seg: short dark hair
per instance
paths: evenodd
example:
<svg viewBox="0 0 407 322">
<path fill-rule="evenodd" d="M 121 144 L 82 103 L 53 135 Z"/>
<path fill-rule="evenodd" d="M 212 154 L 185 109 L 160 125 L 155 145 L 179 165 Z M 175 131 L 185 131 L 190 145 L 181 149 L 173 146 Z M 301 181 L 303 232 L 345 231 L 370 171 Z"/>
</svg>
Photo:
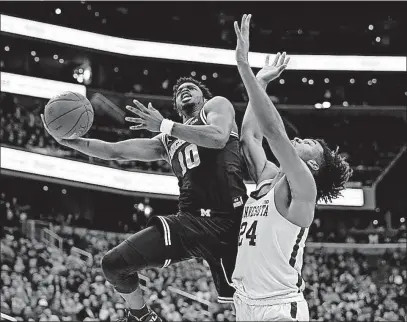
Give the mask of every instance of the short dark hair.
<svg viewBox="0 0 407 322">
<path fill-rule="evenodd" d="M 202 92 L 205 99 L 211 99 L 213 96 L 210 90 L 201 82 L 191 77 L 182 77 L 177 80 L 176 85 L 173 86 L 173 105 L 174 109 L 178 112 L 176 104 L 176 94 L 178 89 L 182 84 L 187 83 L 192 83 L 199 87 Z"/>
<path fill-rule="evenodd" d="M 330 202 L 341 195 L 341 190 L 343 190 L 346 182 L 349 180 L 353 172 L 348 162 L 339 153 L 339 147 L 334 151 L 330 149 L 325 141 L 321 139 L 316 139 L 321 145 L 323 149 L 323 160 L 319 170 L 314 177 L 316 182 L 317 190 L 317 201 L 322 200 L 326 202 Z"/>
</svg>

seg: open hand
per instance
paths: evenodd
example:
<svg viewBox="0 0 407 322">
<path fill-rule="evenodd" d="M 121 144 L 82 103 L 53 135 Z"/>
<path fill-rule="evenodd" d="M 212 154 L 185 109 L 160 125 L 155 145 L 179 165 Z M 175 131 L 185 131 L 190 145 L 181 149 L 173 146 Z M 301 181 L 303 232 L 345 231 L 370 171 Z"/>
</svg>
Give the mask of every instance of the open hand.
<svg viewBox="0 0 407 322">
<path fill-rule="evenodd" d="M 257 73 L 256 77 L 258 80 L 263 82 L 267 84 L 273 80 L 279 77 L 281 74 L 286 68 L 290 59 L 290 57 L 286 56 L 285 52 L 282 53 L 284 54 L 277 53 L 277 54 L 272 64 L 269 64 L 270 59 L 270 55 L 266 56 L 265 64 L 261 70 Z"/>
<path fill-rule="evenodd" d="M 237 44 L 235 53 L 236 59 L 237 62 L 246 63 L 248 63 L 248 55 L 250 42 L 249 41 L 249 34 L 251 14 L 247 15 L 248 14 L 244 14 L 242 18 L 241 25 L 241 31 L 239 28 L 238 23 L 236 20 L 234 23 L 234 27 L 237 37 Z"/>
<path fill-rule="evenodd" d="M 140 130 L 144 129 L 153 132 L 160 132 L 160 125 L 164 118 L 159 111 L 154 108 L 150 102 L 147 108 L 137 100 L 133 100 L 133 103 L 137 106 L 135 107 L 127 105 L 125 108 L 140 117 L 136 118 L 132 117 L 126 117 L 125 120 L 129 122 L 135 123 L 138 125 L 130 126 L 130 130 Z"/>
</svg>

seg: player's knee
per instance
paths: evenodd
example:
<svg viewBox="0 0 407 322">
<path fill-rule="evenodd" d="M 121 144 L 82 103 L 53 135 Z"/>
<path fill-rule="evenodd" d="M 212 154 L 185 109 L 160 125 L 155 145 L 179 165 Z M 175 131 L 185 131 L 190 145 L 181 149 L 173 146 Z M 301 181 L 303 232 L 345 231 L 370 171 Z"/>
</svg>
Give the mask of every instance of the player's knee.
<svg viewBox="0 0 407 322">
<path fill-rule="evenodd" d="M 137 265 L 132 265 L 129 263 L 127 263 L 121 254 L 119 249 L 116 247 L 111 250 L 102 258 L 101 263 L 102 270 L 105 276 L 106 280 L 114 286 L 118 292 L 123 293 L 131 293 L 136 290 L 139 284 L 139 281 L 137 273 L 138 268 Z"/>
<path fill-rule="evenodd" d="M 113 249 L 107 252 L 103 257 L 101 261 L 101 267 L 104 274 L 106 278 L 109 282 L 113 281 L 126 266 L 127 265 L 117 248 L 113 248 Z"/>
</svg>

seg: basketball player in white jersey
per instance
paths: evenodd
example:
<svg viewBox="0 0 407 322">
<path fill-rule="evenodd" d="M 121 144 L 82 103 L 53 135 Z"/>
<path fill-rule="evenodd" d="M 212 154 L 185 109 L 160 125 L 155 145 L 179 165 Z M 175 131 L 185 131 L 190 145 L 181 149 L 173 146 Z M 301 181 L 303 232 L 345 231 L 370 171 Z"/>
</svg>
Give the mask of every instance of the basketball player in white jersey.
<svg viewBox="0 0 407 322">
<path fill-rule="evenodd" d="M 235 21 L 235 29 L 237 36 L 236 58 L 239 72 L 249 96 L 249 102 L 242 125 L 241 150 L 257 188 L 250 196 L 244 208 L 238 244 L 238 253 L 232 283 L 236 290 L 234 301 L 236 309 L 236 317 L 238 321 L 309 321 L 308 306 L 303 296 L 304 284 L 301 274 L 305 241 L 314 216 L 314 211 L 317 200 L 330 200 L 338 195 L 351 174 L 350 166 L 335 152 L 330 150 L 323 140 L 303 139 L 289 140 L 280 116 L 265 90 L 270 81 L 277 78 L 286 67 L 289 60 L 284 53 L 277 56 L 270 66 L 268 57 L 262 70 L 255 77 L 248 63 L 250 14 L 242 17 L 241 31 Z M 262 146 L 263 135 L 267 140 L 271 149 L 280 164 L 279 168 L 268 160 Z"/>
</svg>

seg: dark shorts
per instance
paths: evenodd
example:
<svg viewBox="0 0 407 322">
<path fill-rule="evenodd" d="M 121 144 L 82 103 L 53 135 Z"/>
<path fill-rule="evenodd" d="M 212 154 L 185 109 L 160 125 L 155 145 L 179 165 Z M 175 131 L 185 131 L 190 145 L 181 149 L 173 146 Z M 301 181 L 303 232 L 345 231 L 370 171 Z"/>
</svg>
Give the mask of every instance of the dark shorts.
<svg viewBox="0 0 407 322">
<path fill-rule="evenodd" d="M 235 289 L 229 284 L 234 270 L 237 251 L 237 245 L 238 235 L 241 218 L 236 214 L 229 216 L 203 216 L 193 215 L 189 213 L 181 212 L 175 215 L 153 217 L 148 221 L 148 226 L 156 226 L 160 231 L 164 239 L 165 251 L 158 252 L 162 255 L 162 264 L 164 268 L 172 263 L 196 257 L 204 258 L 209 265 L 218 294 L 218 301 L 221 303 L 232 303 Z"/>
</svg>

